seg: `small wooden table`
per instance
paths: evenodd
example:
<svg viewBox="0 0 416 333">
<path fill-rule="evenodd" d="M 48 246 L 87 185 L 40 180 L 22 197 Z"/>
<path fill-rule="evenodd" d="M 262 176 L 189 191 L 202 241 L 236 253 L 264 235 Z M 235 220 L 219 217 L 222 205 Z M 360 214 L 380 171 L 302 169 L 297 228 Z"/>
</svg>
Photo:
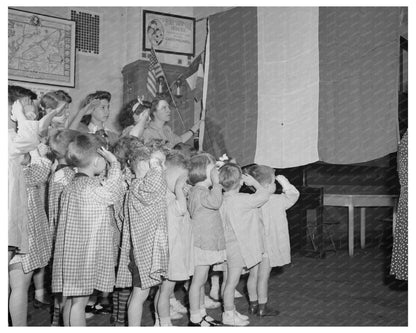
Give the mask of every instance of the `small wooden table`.
<svg viewBox="0 0 416 333">
<path fill-rule="evenodd" d="M 366 207 L 393 207 L 393 227 L 394 229 L 396 218 L 396 210 L 397 206 L 396 204 L 398 196 L 396 195 L 373 195 L 361 194 L 357 195 L 345 194 L 328 194 L 324 193 L 324 206 L 337 206 L 348 207 L 348 241 L 349 255 L 352 257 L 354 253 L 354 207 L 360 207 L 361 214 L 360 215 L 360 232 L 361 248 L 365 248 L 365 215 Z"/>
</svg>

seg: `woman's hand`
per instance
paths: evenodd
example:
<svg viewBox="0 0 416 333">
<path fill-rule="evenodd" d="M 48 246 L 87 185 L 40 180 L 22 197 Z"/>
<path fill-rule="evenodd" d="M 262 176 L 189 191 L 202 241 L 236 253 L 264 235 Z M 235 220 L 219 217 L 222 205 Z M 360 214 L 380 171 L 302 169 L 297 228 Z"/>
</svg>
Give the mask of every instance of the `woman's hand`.
<svg viewBox="0 0 416 333">
<path fill-rule="evenodd" d="M 95 108 L 99 106 L 101 102 L 97 99 L 92 99 L 87 105 L 82 108 L 81 113 L 82 111 L 84 115 L 88 115 L 92 113 L 95 109 Z"/>
<path fill-rule="evenodd" d="M 104 159 L 110 163 L 112 163 L 117 162 L 117 158 L 109 151 L 103 147 L 100 148 L 96 150 Z"/>
<path fill-rule="evenodd" d="M 141 114 L 140 112 L 138 122 L 142 123 L 146 123 L 149 119 L 150 118 L 149 115 L 149 109 L 144 110 Z"/>
</svg>

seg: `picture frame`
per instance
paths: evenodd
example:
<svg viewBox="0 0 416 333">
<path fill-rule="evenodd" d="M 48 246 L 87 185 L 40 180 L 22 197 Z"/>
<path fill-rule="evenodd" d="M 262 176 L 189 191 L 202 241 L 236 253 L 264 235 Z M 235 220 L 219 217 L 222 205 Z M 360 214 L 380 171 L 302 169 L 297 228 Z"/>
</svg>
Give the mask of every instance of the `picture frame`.
<svg viewBox="0 0 416 333">
<path fill-rule="evenodd" d="M 143 10 L 143 24 L 142 37 L 143 35 L 142 45 L 143 51 L 150 51 L 153 44 L 154 50 L 158 52 L 190 56 L 194 56 L 195 52 L 195 18 L 145 10 Z"/>
<path fill-rule="evenodd" d="M 8 13 L 8 79 L 14 81 L 30 82 L 33 83 L 67 87 L 75 87 L 75 22 L 70 20 L 36 13 L 9 8 Z"/>
</svg>

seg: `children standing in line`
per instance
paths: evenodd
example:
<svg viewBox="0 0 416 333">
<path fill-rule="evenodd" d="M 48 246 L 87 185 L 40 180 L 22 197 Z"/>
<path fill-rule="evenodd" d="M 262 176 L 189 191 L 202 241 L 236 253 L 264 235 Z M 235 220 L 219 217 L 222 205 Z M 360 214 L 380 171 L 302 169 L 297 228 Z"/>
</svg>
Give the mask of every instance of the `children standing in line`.
<svg viewBox="0 0 416 333">
<path fill-rule="evenodd" d="M 194 240 L 194 260 L 195 268 L 193 277 L 189 291 L 190 313 L 190 319 L 189 326 L 217 326 L 221 323 L 207 315 L 204 304 L 205 298 L 205 292 L 204 288 L 208 277 L 208 271 L 211 266 L 225 261 L 225 245 L 224 232 L 221 219 L 219 212 L 222 202 L 222 187 L 219 183 L 218 175 L 218 171 L 215 167 L 216 161 L 212 155 L 206 153 L 202 153 L 192 157 L 190 161 L 189 183 L 194 186 L 189 192 L 188 208 L 191 218 L 192 228 Z"/>
<path fill-rule="evenodd" d="M 61 130 L 53 134 L 49 139 L 49 147 L 56 160 L 55 164 L 58 164 L 52 170 L 49 180 L 48 192 L 48 212 L 49 226 L 53 241 L 53 245 L 55 244 L 58 221 L 60 214 L 60 203 L 63 190 L 71 183 L 75 175 L 74 167 L 69 165 L 66 156 L 70 142 L 72 141 L 79 132 L 71 130 Z M 52 322 L 52 326 L 63 326 L 63 309 L 66 298 L 63 298 L 61 294 L 56 294 L 54 300 L 54 310 Z"/>
<path fill-rule="evenodd" d="M 267 307 L 268 295 L 268 283 L 272 267 L 281 266 L 289 264 L 291 260 L 290 253 L 290 244 L 288 224 L 286 214 L 286 210 L 293 206 L 299 198 L 299 191 L 282 175 L 275 176 L 275 172 L 271 167 L 260 165 L 254 165 L 245 170 L 270 192 L 270 199 L 260 208 L 262 214 L 262 218 L 264 229 L 264 247 L 265 253 L 260 264 L 256 266 L 251 270 L 249 280 L 253 282 L 248 288 L 250 304 L 249 309 L 249 313 L 259 315 L 260 317 L 277 315 L 278 311 L 272 309 Z M 275 178 L 282 187 L 282 194 L 274 194 L 276 190 Z"/>
<path fill-rule="evenodd" d="M 67 326 L 85 326 L 86 322 L 85 313 L 85 308 L 89 298 L 95 289 L 104 292 L 112 292 L 115 283 L 113 245 L 113 236 L 111 222 L 113 215 L 109 206 L 113 204 L 122 190 L 120 178 L 121 174 L 119 164 L 113 154 L 98 146 L 96 138 L 88 134 L 79 134 L 68 146 L 68 160 L 79 169 L 72 183 L 65 189 L 62 195 L 53 265 L 52 286 L 52 291 L 67 297 L 63 311 L 69 310 L 69 321 L 63 323 Z M 110 164 L 107 180 L 102 181 L 95 176 L 105 171 L 107 160 Z"/>
<path fill-rule="evenodd" d="M 128 326 L 140 326 L 144 302 L 149 294 L 150 287 L 157 285 L 162 282 L 162 277 L 166 277 L 168 266 L 168 243 L 166 213 L 166 182 L 163 176 L 164 155 L 159 151 L 152 152 L 147 146 L 135 150 L 130 158 L 131 167 L 136 177 L 132 182 L 126 199 L 125 222 L 123 228 L 122 244 L 119 267 L 117 278 L 117 287 L 126 287 L 133 284 L 133 290 L 130 296 L 128 308 Z"/>
<path fill-rule="evenodd" d="M 40 193 L 40 186 L 46 183 L 50 172 L 51 161 L 45 157 L 48 148 L 44 144 L 40 144 L 37 149 L 25 155 L 27 158 L 22 162 L 24 179 L 26 185 L 27 193 L 28 241 L 29 245 L 28 252 L 24 254 L 16 254 L 9 263 L 9 281 L 11 290 L 9 302 L 9 306 L 12 322 L 14 326 L 26 326 L 27 320 L 27 314 L 28 292 L 31 280 L 35 270 L 44 268 L 48 263 L 51 257 L 52 239 L 45 210 Z M 39 293 L 34 296 L 41 300 L 44 295 Z"/>
<path fill-rule="evenodd" d="M 227 257 L 227 278 L 224 293 L 224 301 L 223 324 L 234 326 L 245 326 L 249 324 L 248 317 L 240 314 L 236 311 L 234 303 L 234 292 L 244 268 L 252 269 L 262 261 L 263 248 L 262 235 L 258 208 L 262 206 L 269 198 L 269 192 L 264 188 L 251 176 L 243 175 L 241 169 L 237 164 L 230 163 L 220 167 L 219 177 L 220 183 L 224 189 L 224 199 L 220 211 L 224 223 Z M 256 190 L 256 194 L 238 193 L 243 183 L 249 186 L 254 186 Z"/>
<path fill-rule="evenodd" d="M 170 315 L 170 304 L 171 296 L 174 291 L 176 281 L 187 281 L 193 274 L 193 270 L 192 233 L 189 214 L 187 208 L 187 202 L 184 190 L 188 176 L 187 162 L 184 156 L 178 152 L 172 151 L 166 156 L 166 173 L 167 189 L 166 193 L 167 205 L 168 236 L 169 248 L 169 259 L 167 279 L 164 279 L 155 297 L 155 304 L 157 304 L 156 315 L 156 326 L 172 326 Z"/>
</svg>

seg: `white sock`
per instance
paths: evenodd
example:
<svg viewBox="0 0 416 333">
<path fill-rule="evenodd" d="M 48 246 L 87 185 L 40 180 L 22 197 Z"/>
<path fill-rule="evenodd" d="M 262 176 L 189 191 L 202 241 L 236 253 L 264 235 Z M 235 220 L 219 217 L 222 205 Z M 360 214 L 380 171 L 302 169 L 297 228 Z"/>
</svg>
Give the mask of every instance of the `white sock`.
<svg viewBox="0 0 416 333">
<path fill-rule="evenodd" d="M 172 326 L 171 319 L 170 317 L 162 317 L 158 320 L 160 321 L 160 326 Z"/>
<path fill-rule="evenodd" d="M 207 315 L 207 313 L 205 307 L 201 308 L 200 307 L 200 311 L 201 317 L 203 317 Z"/>
<path fill-rule="evenodd" d="M 202 318 L 200 309 L 195 311 L 190 311 L 190 321 L 194 323 L 198 323 L 201 322 Z"/>
<path fill-rule="evenodd" d="M 259 304 L 263 304 L 267 303 L 268 298 L 266 297 L 264 298 L 259 298 L 258 301 Z"/>
<path fill-rule="evenodd" d="M 35 298 L 39 300 L 39 299 L 43 299 L 45 293 L 45 289 L 43 288 L 41 289 L 39 289 L 35 290 Z"/>
</svg>

